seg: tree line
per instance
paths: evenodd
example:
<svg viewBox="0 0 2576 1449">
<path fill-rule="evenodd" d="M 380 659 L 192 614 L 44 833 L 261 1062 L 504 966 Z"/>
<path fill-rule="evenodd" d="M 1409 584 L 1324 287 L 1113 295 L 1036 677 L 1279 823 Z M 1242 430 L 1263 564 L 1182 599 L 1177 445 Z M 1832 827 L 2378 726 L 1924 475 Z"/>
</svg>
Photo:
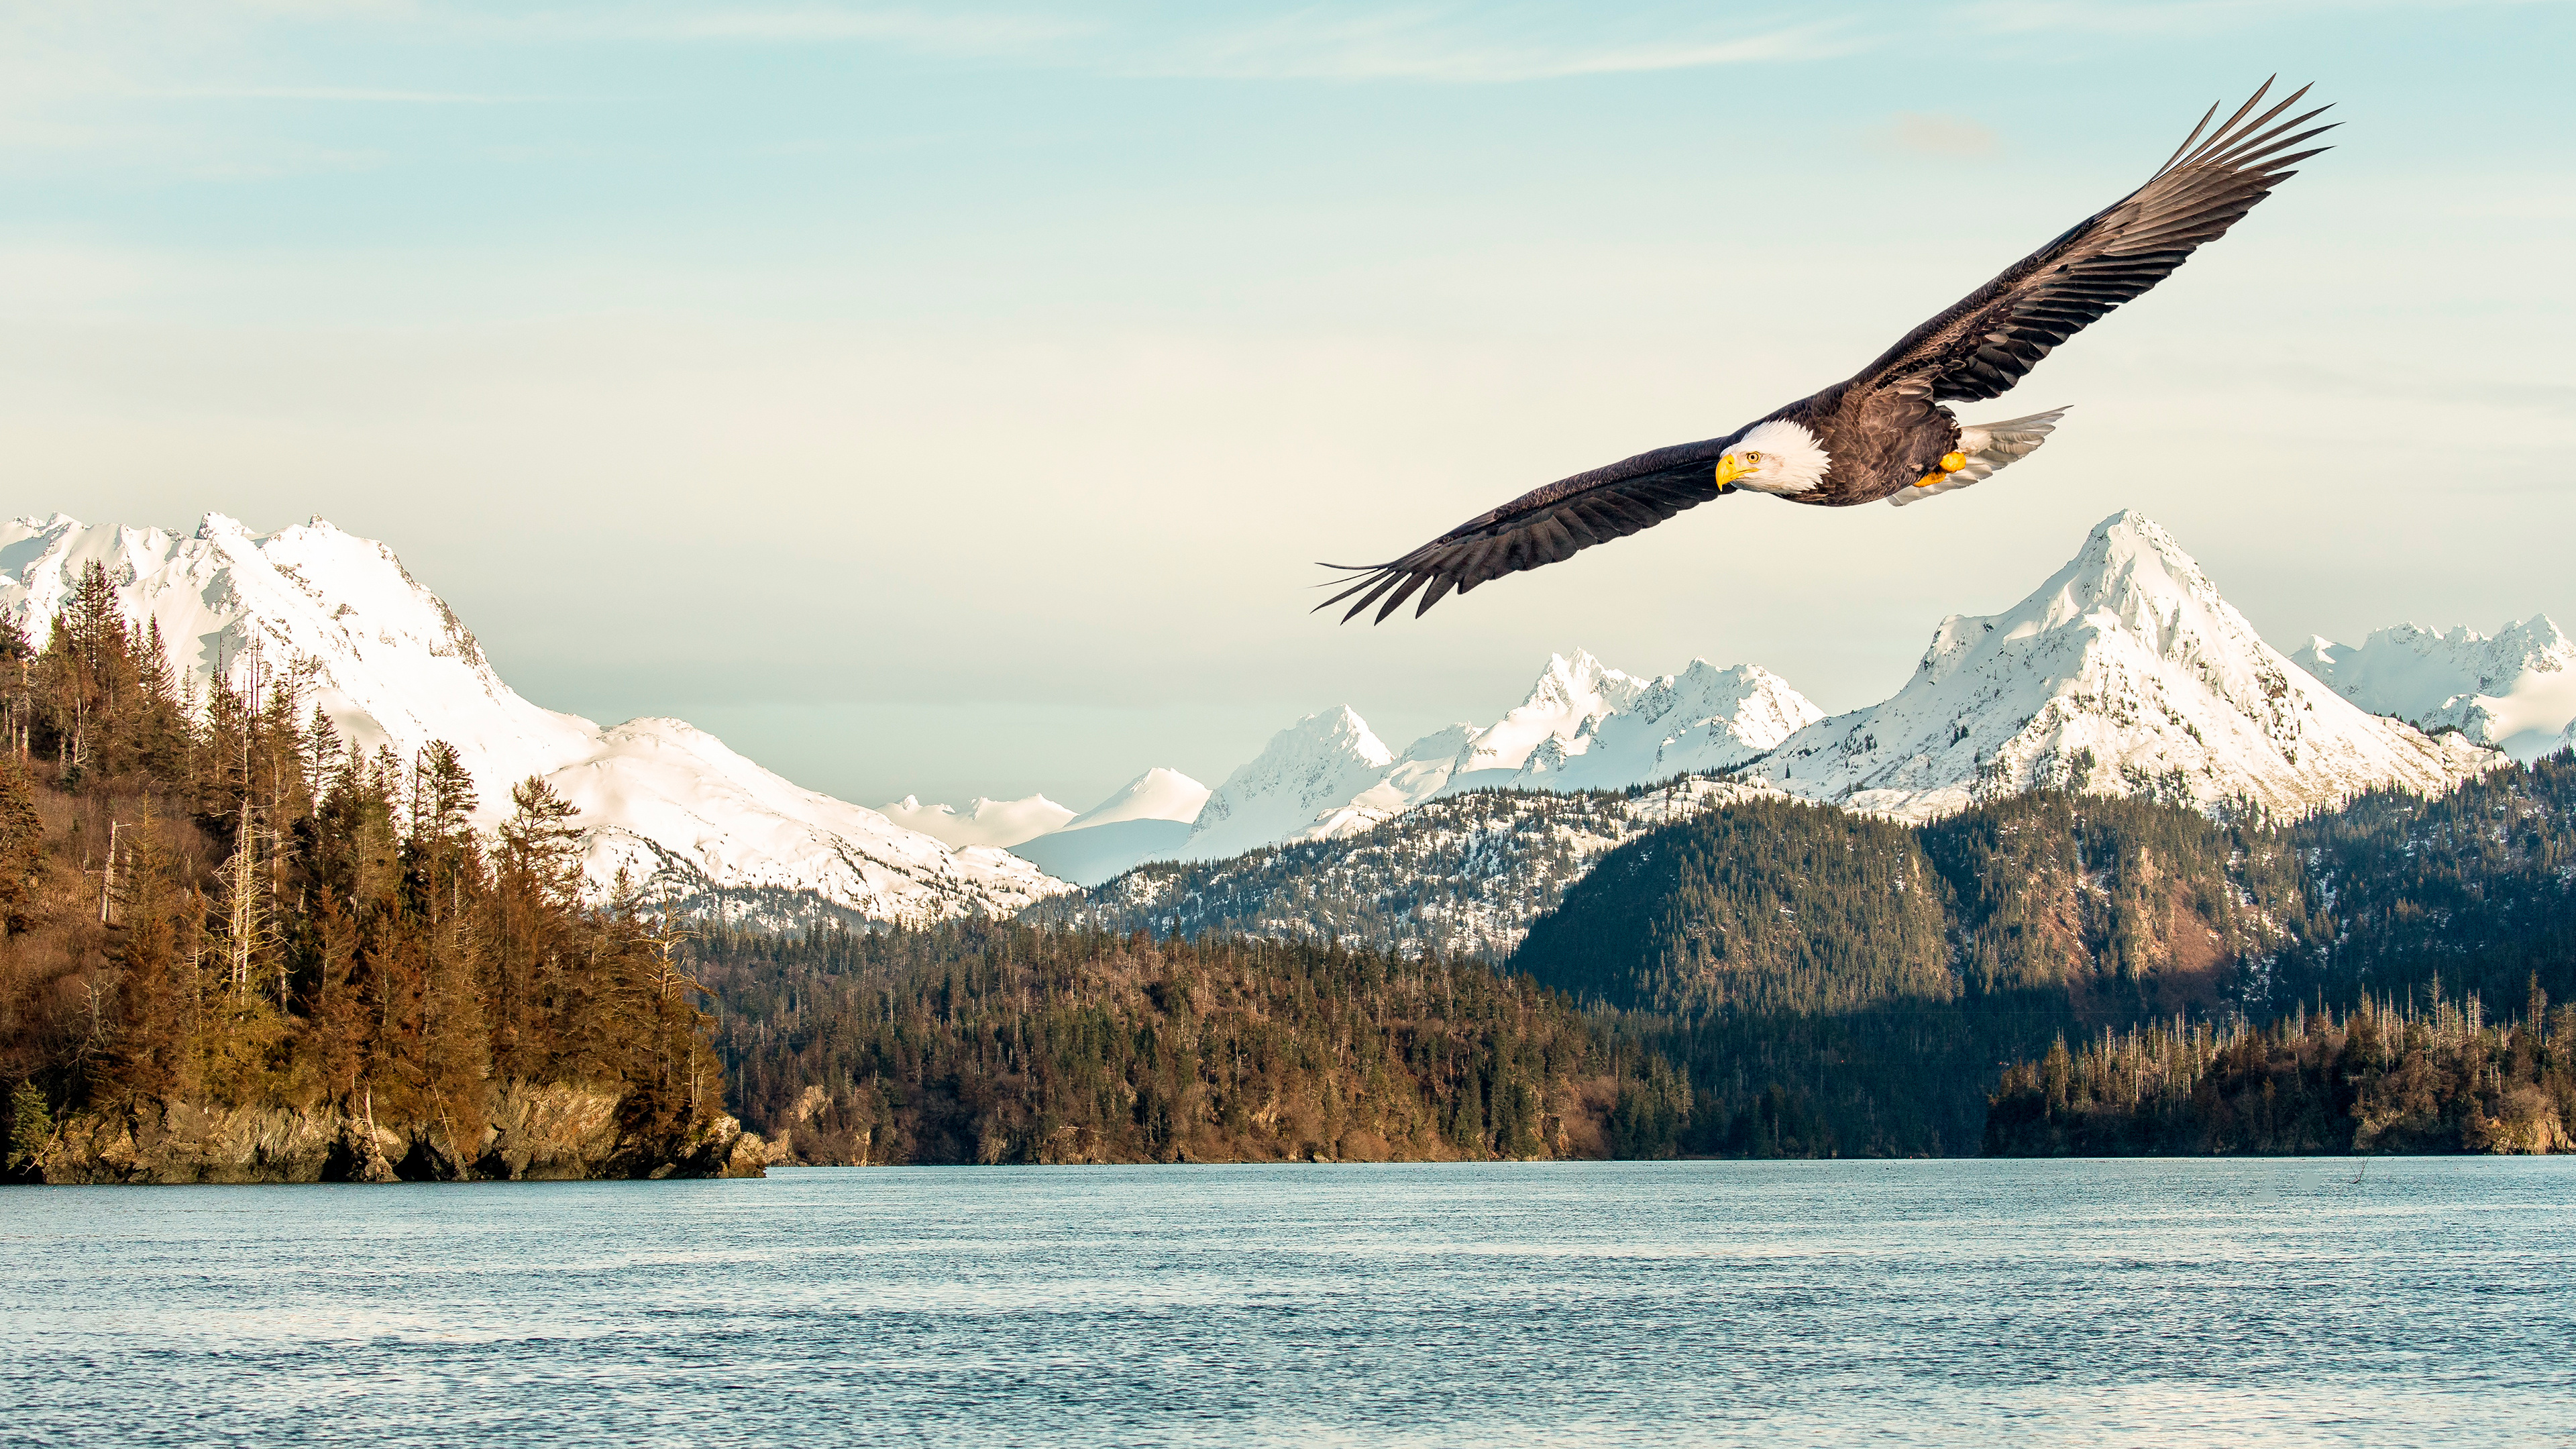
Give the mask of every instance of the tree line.
<svg viewBox="0 0 2576 1449">
<path fill-rule="evenodd" d="M 637 1143 L 676 1143 L 721 1109 L 724 1082 L 672 942 L 632 906 L 584 905 L 576 812 L 537 777 L 510 787 L 511 813 L 488 840 L 475 827 L 477 788 L 452 746 L 433 742 L 408 760 L 346 742 L 314 703 L 315 667 L 249 646 L 201 689 L 173 671 L 155 622 L 128 622 L 103 567 L 86 564 L 40 648 L 12 624 L 0 629 L 0 972 L 0 1080 L 10 1083 L 8 1166 L 21 1172 L 65 1117 L 178 1100 L 213 1108 L 294 1108 L 418 1126 L 422 1157 L 405 1175 L 472 1173 L 496 1093 L 506 1084 L 576 1084 L 616 1094 L 623 1128 Z"/>
<path fill-rule="evenodd" d="M 1656 1056 L 1601 1030 L 1557 994 L 1477 961 L 1412 958 L 1330 944 L 1209 935 L 1195 940 L 968 920 L 919 930 L 817 933 L 800 939 L 717 931 L 692 944 L 693 964 L 720 1013 L 716 1035 L 747 1123 L 808 1161 L 834 1163 L 1081 1162 L 1448 1159 L 1670 1155 L 1688 1115 L 1687 1086 Z"/>
<path fill-rule="evenodd" d="M 2430 983 L 2423 1004 L 2367 998 L 2350 1011 L 2302 1010 L 2269 1024 L 2169 1021 L 2100 1035 L 2075 1052 L 2060 1038 L 2042 1058 L 2007 1068 L 1992 1099 L 1985 1140 L 1988 1154 L 2020 1156 L 2233 1153 L 2546 1152 L 2571 1150 L 2568 1125 L 2576 1122 L 2576 1007 L 2551 1009 L 2535 975 L 2522 1017 L 2491 1024 L 2477 995 L 2456 1002 Z"/>
</svg>

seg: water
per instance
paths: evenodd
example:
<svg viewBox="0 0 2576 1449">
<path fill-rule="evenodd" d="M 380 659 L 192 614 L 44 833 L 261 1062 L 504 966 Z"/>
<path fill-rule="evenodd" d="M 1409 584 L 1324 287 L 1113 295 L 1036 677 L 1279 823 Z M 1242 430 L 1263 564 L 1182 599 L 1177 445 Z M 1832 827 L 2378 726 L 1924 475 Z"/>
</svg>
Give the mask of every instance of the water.
<svg viewBox="0 0 2576 1449">
<path fill-rule="evenodd" d="M 2352 1161 L 2024 1162 L 792 1170 L 759 1182 L 360 1187 L 0 1190 L 0 1442 L 1423 1444 L 1759 1443 L 2016 1444 L 2576 1444 L 2576 1160 L 2377 1160 L 2358 1184 Z"/>
</svg>

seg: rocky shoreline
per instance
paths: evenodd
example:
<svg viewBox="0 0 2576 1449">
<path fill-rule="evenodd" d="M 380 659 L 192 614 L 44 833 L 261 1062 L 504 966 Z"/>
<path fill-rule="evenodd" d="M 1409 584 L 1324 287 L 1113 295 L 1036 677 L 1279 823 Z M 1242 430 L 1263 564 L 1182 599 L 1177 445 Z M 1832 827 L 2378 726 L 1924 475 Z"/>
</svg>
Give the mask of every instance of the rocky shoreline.
<svg viewBox="0 0 2576 1449">
<path fill-rule="evenodd" d="M 618 1097 L 577 1087 L 512 1085 L 496 1091 L 477 1139 L 461 1147 L 441 1120 L 391 1122 L 367 1110 L 211 1107 L 183 1101 L 138 1100 L 95 1109 L 69 1119 L 29 1164 L 29 1178 L 47 1184 L 259 1184 L 661 1179 L 763 1176 L 771 1155 L 766 1143 L 728 1114 L 708 1118 L 674 1141 L 647 1142 L 630 1135 L 620 1123 Z"/>
</svg>

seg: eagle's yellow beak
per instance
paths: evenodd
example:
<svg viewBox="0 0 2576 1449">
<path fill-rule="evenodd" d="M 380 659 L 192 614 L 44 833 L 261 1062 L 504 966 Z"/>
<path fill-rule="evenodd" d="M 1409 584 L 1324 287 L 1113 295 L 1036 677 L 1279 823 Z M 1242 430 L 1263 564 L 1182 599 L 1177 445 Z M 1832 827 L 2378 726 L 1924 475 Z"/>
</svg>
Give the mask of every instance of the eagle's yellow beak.
<svg viewBox="0 0 2576 1449">
<path fill-rule="evenodd" d="M 1753 470 L 1744 465 L 1735 453 L 1731 452 L 1722 456 L 1714 469 L 1714 480 L 1718 486 L 1724 487 Z"/>
</svg>

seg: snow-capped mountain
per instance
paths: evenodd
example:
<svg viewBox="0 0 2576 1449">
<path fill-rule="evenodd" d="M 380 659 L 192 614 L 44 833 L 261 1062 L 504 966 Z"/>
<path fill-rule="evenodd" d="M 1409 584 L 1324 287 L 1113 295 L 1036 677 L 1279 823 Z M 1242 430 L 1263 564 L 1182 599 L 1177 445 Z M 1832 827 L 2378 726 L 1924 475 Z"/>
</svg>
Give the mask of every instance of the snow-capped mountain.
<svg viewBox="0 0 2576 1449">
<path fill-rule="evenodd" d="M 1438 759 L 1398 758 L 1347 706 L 1309 716 L 1277 734 L 1257 757 L 1235 771 L 1208 797 L 1178 855 L 1183 860 L 1218 859 L 1278 841 L 1323 838 L 1367 828 L 1428 797 L 1443 781 L 1463 735 Z"/>
<path fill-rule="evenodd" d="M 1529 750 L 1517 770 L 1455 773 L 1446 788 L 1450 792 L 1489 785 L 1548 790 L 1613 789 L 1685 775 L 1736 769 L 1777 746 L 1798 729 L 1823 718 L 1822 711 L 1778 676 L 1751 664 L 1723 668 L 1695 659 L 1682 673 L 1646 681 L 1616 708 L 1586 718 L 1569 733 L 1548 735 Z"/>
<path fill-rule="evenodd" d="M 1795 794 L 1917 820 L 1947 813 L 1980 799 L 2055 783 L 2113 793 L 2150 793 L 2207 806 L 2242 800 L 2294 816 L 2376 786 L 2436 792 L 2503 759 L 2454 735 L 2431 738 L 2405 724 L 2365 712 L 2274 651 L 2162 528 L 2136 512 L 2121 512 L 2096 527 L 2077 556 L 2013 609 L 1991 617 L 1953 616 L 1942 623 L 1912 678 L 1888 701 L 1806 726 L 1745 774 Z"/>
<path fill-rule="evenodd" d="M 1063 888 L 1025 861 L 993 846 L 951 848 L 933 837 L 894 826 L 879 813 L 798 787 L 730 750 L 713 736 L 675 719 L 644 718 L 604 730 L 584 756 L 547 774 L 550 784 L 582 811 L 588 879 L 604 888 L 623 866 L 649 896 L 661 892 L 680 909 L 799 922 L 808 916 L 791 902 L 801 892 L 864 921 L 916 923 L 967 914 L 1008 914 Z"/>
<path fill-rule="evenodd" d="M 2397 716 L 2425 730 L 2458 729 L 2476 743 L 2496 747 L 2525 760 L 2557 748 L 2561 732 L 2576 721 L 2576 645 L 2546 615 L 2536 615 L 2486 636 L 2464 626 L 2443 631 L 2409 623 L 2373 632 L 2357 647 L 2314 638 L 2290 657 L 2345 698 L 2373 713 Z"/>
<path fill-rule="evenodd" d="M 1650 688 L 1650 682 L 1608 667 L 1579 648 L 1571 656 L 1551 655 L 1525 701 L 1489 728 L 1474 733 L 1453 761 L 1452 774 L 1466 787 L 1507 782 L 1544 744 L 1562 745 L 1587 735 L 1601 720 L 1631 707 Z"/>
<path fill-rule="evenodd" d="M 977 846 L 1009 847 L 1064 827 L 1076 813 L 1038 793 L 1020 799 L 1000 801 L 976 797 L 963 810 L 943 804 L 924 805 L 914 795 L 878 808 L 878 812 L 902 827 L 927 834 L 954 848 Z"/>
<path fill-rule="evenodd" d="M 254 645 L 271 678 L 303 659 L 314 667 L 311 700 L 361 749 L 389 748 L 406 761 L 433 739 L 453 744 L 478 785 L 478 823 L 491 826 L 507 813 L 509 786 L 531 774 L 544 775 L 582 810 L 589 881 L 604 894 L 623 865 L 634 884 L 688 909 L 745 909 L 802 920 L 806 906 L 870 921 L 920 921 L 972 912 L 1008 913 L 1063 887 L 1025 860 L 993 848 L 955 850 L 867 810 L 794 786 L 677 720 L 642 719 L 611 729 L 531 704 L 498 679 L 471 633 L 442 600 L 411 578 L 389 548 L 319 521 L 257 536 L 232 519 L 210 513 L 194 534 L 82 524 L 65 516 L 0 524 L 0 605 L 40 644 L 84 564 L 102 563 L 130 619 L 156 621 L 175 668 L 198 694 L 219 673 L 245 683 Z"/>
<path fill-rule="evenodd" d="M 1087 887 L 1104 882 L 1142 862 L 1175 858 L 1188 838 L 1195 819 L 1213 792 L 1182 772 L 1155 766 L 1054 832 L 1014 845 L 1014 852 L 1036 863 L 1051 876 Z"/>
<path fill-rule="evenodd" d="M 1158 766 L 1147 770 L 1090 809 L 1067 821 L 1059 830 L 1067 832 L 1133 822 L 1178 823 L 1185 825 L 1195 820 L 1211 794 L 1210 788 L 1180 771 Z"/>
<path fill-rule="evenodd" d="M 130 620 L 157 622 L 175 670 L 199 687 L 220 673 L 245 687 L 254 643 L 271 675 L 302 657 L 322 663 L 313 698 L 347 739 L 370 752 L 388 745 L 404 758 L 433 738 L 454 744 L 475 771 L 486 825 L 506 814 L 510 783 L 557 767 L 595 742 L 598 728 L 586 719 L 543 709 L 514 694 L 492 671 L 473 635 L 442 601 L 415 582 L 388 548 L 318 520 L 259 536 L 225 515 L 209 513 L 192 536 L 151 528 L 91 527 L 62 515 L 0 524 L 0 604 L 40 646 L 84 566 L 102 563 Z"/>
<path fill-rule="evenodd" d="M 1177 857 L 1186 861 L 1219 859 L 1262 845 L 1354 835 L 1438 796 L 1489 788 L 1552 790 L 1615 789 L 1743 765 L 1822 714 L 1778 676 L 1750 665 L 1721 668 L 1696 659 L 1682 674 L 1647 678 L 1622 673 L 1581 650 L 1549 657 L 1523 703 L 1492 725 L 1455 724 L 1420 738 L 1397 755 L 1348 706 L 1307 717 L 1274 738 L 1260 756 L 1228 777 L 1209 799 Z"/>
</svg>

